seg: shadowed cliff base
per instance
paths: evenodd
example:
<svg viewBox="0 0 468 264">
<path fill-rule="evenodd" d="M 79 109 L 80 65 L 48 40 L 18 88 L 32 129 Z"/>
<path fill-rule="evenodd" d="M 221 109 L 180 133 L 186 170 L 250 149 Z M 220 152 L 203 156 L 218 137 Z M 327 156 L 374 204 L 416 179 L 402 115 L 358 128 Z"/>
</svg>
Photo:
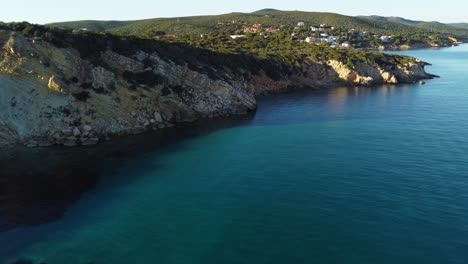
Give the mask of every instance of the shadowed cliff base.
<svg viewBox="0 0 468 264">
<path fill-rule="evenodd" d="M 177 129 L 172 129 L 115 139 L 111 142 L 104 143 L 97 146 L 79 149 L 72 149 L 55 147 L 31 149 L 23 147 L 4 150 L 0 155 L 0 233 L 18 228 L 45 224 L 61 219 L 69 206 L 79 200 L 82 194 L 94 189 L 102 177 L 113 177 L 114 172 L 118 171 L 120 167 L 115 164 L 124 165 L 126 160 L 130 157 L 134 158 L 155 151 L 160 151 L 169 145 L 173 148 L 178 148 L 177 142 L 194 137 L 203 136 L 220 129 L 244 124 L 251 119 L 252 115 L 200 122 L 196 125 Z M 143 168 L 145 164 L 139 164 L 138 168 Z"/>
</svg>

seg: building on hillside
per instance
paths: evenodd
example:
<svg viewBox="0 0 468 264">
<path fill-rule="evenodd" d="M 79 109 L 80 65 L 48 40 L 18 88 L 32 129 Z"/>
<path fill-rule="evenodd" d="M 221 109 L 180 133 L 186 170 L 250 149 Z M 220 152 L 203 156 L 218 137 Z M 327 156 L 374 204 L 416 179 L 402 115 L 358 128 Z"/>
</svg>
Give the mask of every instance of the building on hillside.
<svg viewBox="0 0 468 264">
<path fill-rule="evenodd" d="M 203 38 L 207 38 L 208 36 L 208 34 L 201 34 L 200 37 Z"/>
<path fill-rule="evenodd" d="M 350 43 L 346 41 L 347 42 L 344 42 L 340 45 L 344 48 L 351 48 L 351 44 Z"/>
<path fill-rule="evenodd" d="M 334 40 L 332 40 L 328 38 L 321 38 L 321 41 L 324 42 L 325 42 L 330 45 L 336 46 L 337 44 L 338 43 Z"/>
<path fill-rule="evenodd" d="M 335 29 L 331 26 L 326 24 L 321 24 L 319 28 L 324 29 L 322 30 L 326 30 Z"/>
<path fill-rule="evenodd" d="M 262 29 L 262 25 L 260 24 L 255 24 L 250 27 L 245 27 L 243 28 L 243 32 L 256 33 L 260 32 Z"/>
<path fill-rule="evenodd" d="M 313 37 L 307 37 L 305 40 L 306 43 L 313 44 L 317 44 L 321 42 L 321 39 Z"/>
<path fill-rule="evenodd" d="M 247 36 L 243 35 L 230 35 L 231 39 L 235 39 L 244 38 Z"/>
<path fill-rule="evenodd" d="M 312 32 L 316 32 L 319 31 L 319 28 L 314 26 L 311 26 L 311 30 Z"/>
<path fill-rule="evenodd" d="M 305 22 L 299 22 L 298 21 L 297 26 L 301 28 L 304 27 L 305 27 Z"/>
<path fill-rule="evenodd" d="M 381 36 L 380 39 L 383 43 L 390 43 L 391 41 L 391 36 Z"/>
<path fill-rule="evenodd" d="M 280 30 L 281 29 L 273 28 L 267 28 L 265 31 L 268 33 L 278 33 Z"/>
</svg>

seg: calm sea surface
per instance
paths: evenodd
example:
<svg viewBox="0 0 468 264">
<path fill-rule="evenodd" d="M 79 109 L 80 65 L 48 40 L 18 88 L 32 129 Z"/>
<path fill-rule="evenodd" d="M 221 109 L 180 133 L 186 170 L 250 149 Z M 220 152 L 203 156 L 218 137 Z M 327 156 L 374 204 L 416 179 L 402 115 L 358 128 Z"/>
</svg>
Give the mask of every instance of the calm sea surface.
<svg viewBox="0 0 468 264">
<path fill-rule="evenodd" d="M 20 259 L 49 264 L 118 264 L 122 263 L 205 264 L 370 263 L 468 263 L 468 45 L 453 48 L 404 52 L 435 64 L 427 70 L 443 78 L 428 81 L 427 85 L 411 85 L 362 88 L 340 88 L 316 91 L 302 91 L 260 99 L 258 112 L 251 116 L 159 134 L 138 136 L 84 149 L 17 150 L 2 153 L 0 164 L 0 263 L 11 263 Z"/>
</svg>

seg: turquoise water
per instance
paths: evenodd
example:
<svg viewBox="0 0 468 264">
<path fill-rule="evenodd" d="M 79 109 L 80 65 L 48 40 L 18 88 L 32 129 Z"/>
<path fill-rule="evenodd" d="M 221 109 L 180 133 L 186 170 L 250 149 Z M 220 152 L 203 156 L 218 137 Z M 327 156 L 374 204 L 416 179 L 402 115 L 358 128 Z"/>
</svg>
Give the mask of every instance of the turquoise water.
<svg viewBox="0 0 468 264">
<path fill-rule="evenodd" d="M 50 150 L 44 160 L 61 160 L 49 168 L 46 162 L 37 162 L 43 172 L 30 199 L 23 197 L 29 180 L 19 181 L 6 177 L 0 179 L 16 188 L 0 189 L 0 219 L 10 219 L 0 233 L 0 262 L 10 263 L 21 258 L 50 264 L 75 263 L 159 263 L 163 264 L 214 263 L 468 263 L 468 45 L 455 48 L 411 51 L 405 52 L 435 64 L 427 70 L 443 77 L 428 81 L 427 85 L 405 85 L 396 87 L 344 88 L 316 91 L 305 91 L 273 96 L 260 100 L 259 111 L 253 116 L 214 128 L 193 131 L 169 144 L 160 144 L 161 138 L 137 137 L 105 153 L 98 148 L 112 148 L 105 145 L 76 156 L 64 150 Z M 18 173 L 29 179 L 36 178 L 34 172 Z M 45 216 L 40 212 L 46 210 L 55 212 Z M 43 221 L 34 221 L 39 214 Z M 15 159 L 21 161 L 21 152 Z M 12 167 L 8 172 L 15 175 Z"/>
</svg>

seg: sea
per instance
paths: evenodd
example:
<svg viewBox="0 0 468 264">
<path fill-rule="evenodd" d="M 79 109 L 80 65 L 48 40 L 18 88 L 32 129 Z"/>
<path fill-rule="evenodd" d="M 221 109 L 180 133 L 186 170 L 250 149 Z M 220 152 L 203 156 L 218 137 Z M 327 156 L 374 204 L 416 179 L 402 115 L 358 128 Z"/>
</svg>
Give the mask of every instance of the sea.
<svg viewBox="0 0 468 264">
<path fill-rule="evenodd" d="M 204 122 L 186 127 L 124 138 L 85 148 L 13 149 L 0 153 L 0 263 L 87 264 L 157 263 L 162 264 L 218 264 L 387 263 L 468 264 L 468 44 L 450 48 L 412 50 L 398 53 L 417 57 L 432 64 L 426 70 L 441 77 L 419 84 L 364 87 L 339 87 L 331 89 L 308 89 L 259 98 L 258 112 L 242 117 L 234 117 Z"/>
</svg>

